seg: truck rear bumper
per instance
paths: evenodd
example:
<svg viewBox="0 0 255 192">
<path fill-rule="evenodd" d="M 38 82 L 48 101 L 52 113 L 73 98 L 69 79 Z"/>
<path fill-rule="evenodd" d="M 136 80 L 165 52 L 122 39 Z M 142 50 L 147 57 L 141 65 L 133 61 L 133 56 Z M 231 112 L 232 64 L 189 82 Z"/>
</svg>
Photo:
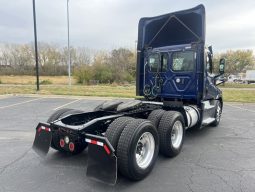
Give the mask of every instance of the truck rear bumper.
<svg viewBox="0 0 255 192">
<path fill-rule="evenodd" d="M 90 178 L 94 179 L 101 182 L 113 185 L 117 182 L 117 158 L 115 154 L 115 150 L 114 149 L 106 137 L 95 135 L 89 134 L 85 134 L 85 140 L 88 144 L 88 160 L 87 171 L 86 175 Z M 34 141 L 33 146 L 34 151 L 41 157 L 45 157 L 47 154 L 51 145 L 53 134 L 53 132 L 50 125 L 46 123 L 39 123 L 36 128 L 36 132 Z"/>
</svg>

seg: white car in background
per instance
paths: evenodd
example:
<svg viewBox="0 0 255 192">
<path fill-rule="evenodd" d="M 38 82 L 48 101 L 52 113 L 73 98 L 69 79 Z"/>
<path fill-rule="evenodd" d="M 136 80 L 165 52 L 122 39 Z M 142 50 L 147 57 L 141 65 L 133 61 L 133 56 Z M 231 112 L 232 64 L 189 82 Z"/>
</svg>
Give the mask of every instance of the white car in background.
<svg viewBox="0 0 255 192">
<path fill-rule="evenodd" d="M 242 76 L 236 75 L 229 75 L 227 79 L 228 82 L 235 83 L 243 83 L 243 81 L 241 77 Z"/>
<path fill-rule="evenodd" d="M 248 84 L 253 83 L 255 83 L 255 70 L 247 70 L 246 72 L 246 76 L 244 80 L 244 83 Z"/>
</svg>

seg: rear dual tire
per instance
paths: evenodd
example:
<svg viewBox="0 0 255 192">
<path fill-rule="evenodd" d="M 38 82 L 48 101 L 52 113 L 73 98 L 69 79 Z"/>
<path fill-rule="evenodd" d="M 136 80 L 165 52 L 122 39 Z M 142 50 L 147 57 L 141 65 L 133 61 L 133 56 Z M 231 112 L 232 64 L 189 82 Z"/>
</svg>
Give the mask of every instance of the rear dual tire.
<svg viewBox="0 0 255 192">
<path fill-rule="evenodd" d="M 109 126 L 105 133 L 105 136 L 109 141 L 115 150 L 117 151 L 117 148 L 120 136 L 124 129 L 127 125 L 129 123 L 134 119 L 130 117 L 120 117 L 116 119 L 109 125 Z"/>
<path fill-rule="evenodd" d="M 161 154 L 168 157 L 172 157 L 177 156 L 180 152 L 182 148 L 185 130 L 184 118 L 183 118 L 182 114 L 176 111 L 165 111 L 161 109 L 159 109 L 151 112 L 148 118 L 156 127 L 158 131 L 160 144 L 160 147 L 159 147 Z"/>
<path fill-rule="evenodd" d="M 158 128 L 159 123 L 162 117 L 165 112 L 165 110 L 159 109 L 155 110 L 153 110 L 149 115 L 147 119 L 150 120 L 155 127 Z"/>
<path fill-rule="evenodd" d="M 117 148 L 117 152 L 119 165 L 119 169 L 122 174 L 132 180 L 140 180 L 146 177 L 150 173 L 154 166 L 158 155 L 159 147 L 159 143 L 158 134 L 156 129 L 150 121 L 142 119 L 135 119 L 126 126 L 120 136 Z"/>
<path fill-rule="evenodd" d="M 160 148 L 160 152 L 164 155 L 168 157 L 174 157 L 178 155 L 182 149 L 185 132 L 185 128 L 184 119 L 181 113 L 174 111 L 165 111 L 159 123 L 158 132 L 159 132 Z"/>
<path fill-rule="evenodd" d="M 118 167 L 121 174 L 132 180 L 140 180 L 147 176 L 153 168 L 155 164 L 159 149 L 159 145 L 158 134 L 156 129 L 150 121 L 142 119 L 136 119 L 128 117 L 120 117 L 112 122 L 109 126 L 105 134 L 106 137 L 109 141 L 116 151 L 116 154 L 118 158 Z"/>
</svg>

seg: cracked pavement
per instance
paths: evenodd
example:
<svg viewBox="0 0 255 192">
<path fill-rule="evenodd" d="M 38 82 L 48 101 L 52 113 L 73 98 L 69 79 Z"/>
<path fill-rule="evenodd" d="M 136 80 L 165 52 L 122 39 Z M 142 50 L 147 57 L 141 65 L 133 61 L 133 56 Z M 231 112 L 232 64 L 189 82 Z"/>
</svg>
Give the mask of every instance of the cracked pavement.
<svg viewBox="0 0 255 192">
<path fill-rule="evenodd" d="M 0 98 L 0 123 L 0 192 L 6 192 L 59 191 L 63 192 L 68 191 L 82 191 L 86 192 L 103 191 L 153 191 L 196 192 L 255 192 L 255 104 L 245 104 L 225 103 L 221 122 L 218 127 L 207 127 L 199 131 L 187 131 L 182 151 L 176 158 L 166 158 L 160 155 L 154 168 L 150 175 L 142 181 L 134 182 L 128 180 L 120 175 L 116 186 L 110 186 L 93 181 L 86 177 L 87 159 L 87 153 L 86 149 L 82 154 L 73 157 L 63 154 L 51 149 L 46 159 L 42 159 L 37 156 L 31 148 L 34 137 L 34 129 L 39 121 L 46 121 L 49 115 L 55 111 L 52 110 L 70 102 L 70 104 L 65 107 L 79 109 L 88 111 L 101 102 L 100 100 L 82 99 L 76 102 L 72 103 L 76 99 L 72 98 L 42 98 L 35 101 L 35 98 L 16 96 L 8 96 L 10 97 Z"/>
</svg>

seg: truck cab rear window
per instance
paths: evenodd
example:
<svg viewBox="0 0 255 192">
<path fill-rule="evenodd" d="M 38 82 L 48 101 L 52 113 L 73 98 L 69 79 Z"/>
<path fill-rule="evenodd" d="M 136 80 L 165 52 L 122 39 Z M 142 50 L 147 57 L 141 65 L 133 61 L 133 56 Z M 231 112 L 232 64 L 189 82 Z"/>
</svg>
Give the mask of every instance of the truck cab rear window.
<svg viewBox="0 0 255 192">
<path fill-rule="evenodd" d="M 172 55 L 172 70 L 175 71 L 193 71 L 195 67 L 195 52 L 191 51 L 186 51 L 184 52 L 174 52 Z"/>
<path fill-rule="evenodd" d="M 159 60 L 160 62 L 159 54 L 155 53 L 156 54 L 151 54 L 149 57 L 148 62 L 149 68 L 151 72 L 157 72 L 158 70 Z"/>
<path fill-rule="evenodd" d="M 155 53 L 150 55 L 148 60 L 149 68 L 151 72 L 165 72 L 167 71 L 168 59 L 168 53 Z"/>
<path fill-rule="evenodd" d="M 168 53 L 161 53 L 161 65 L 160 69 L 161 67 L 161 72 L 166 72 L 167 71 L 168 61 Z"/>
</svg>

